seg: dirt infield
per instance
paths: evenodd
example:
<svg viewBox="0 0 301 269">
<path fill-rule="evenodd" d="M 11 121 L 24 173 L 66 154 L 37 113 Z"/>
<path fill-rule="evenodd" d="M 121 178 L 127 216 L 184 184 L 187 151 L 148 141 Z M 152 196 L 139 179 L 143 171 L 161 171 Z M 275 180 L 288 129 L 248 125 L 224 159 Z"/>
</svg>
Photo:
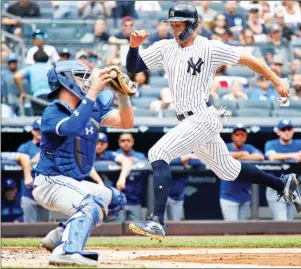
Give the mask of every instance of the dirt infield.
<svg viewBox="0 0 301 269">
<path fill-rule="evenodd" d="M 145 249 L 141 250 L 125 248 L 92 248 L 100 254 L 98 268 L 193 268 L 258 268 L 279 267 L 296 268 L 301 266 L 301 249 L 266 249 L 210 249 Z M 49 266 L 47 260 L 49 253 L 39 248 L 9 247 L 4 247 L 1 254 L 3 267 L 25 267 L 36 268 L 40 267 L 45 268 Z"/>
</svg>

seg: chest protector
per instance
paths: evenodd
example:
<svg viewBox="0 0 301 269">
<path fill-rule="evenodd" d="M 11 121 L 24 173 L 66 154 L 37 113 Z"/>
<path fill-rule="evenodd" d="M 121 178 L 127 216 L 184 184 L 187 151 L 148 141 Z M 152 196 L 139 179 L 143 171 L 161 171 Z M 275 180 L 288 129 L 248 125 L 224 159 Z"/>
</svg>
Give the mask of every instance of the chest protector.
<svg viewBox="0 0 301 269">
<path fill-rule="evenodd" d="M 54 160 L 60 172 L 65 176 L 80 180 L 84 178 L 89 175 L 93 166 L 95 158 L 95 153 L 98 134 L 100 127 L 99 118 L 100 120 L 100 110 L 97 104 L 93 109 L 90 119 L 80 134 L 81 135 L 75 136 L 67 137 L 63 143 L 57 148 L 54 154 Z"/>
</svg>

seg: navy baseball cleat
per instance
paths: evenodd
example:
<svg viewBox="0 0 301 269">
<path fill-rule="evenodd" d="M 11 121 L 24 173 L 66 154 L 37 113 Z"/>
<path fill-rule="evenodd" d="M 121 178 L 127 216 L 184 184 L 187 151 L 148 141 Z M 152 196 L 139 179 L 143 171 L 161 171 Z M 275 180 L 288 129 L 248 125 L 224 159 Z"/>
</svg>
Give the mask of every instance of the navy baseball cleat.
<svg viewBox="0 0 301 269">
<path fill-rule="evenodd" d="M 147 217 L 146 221 L 134 223 L 130 223 L 129 228 L 131 231 L 137 234 L 144 235 L 150 237 L 151 239 L 155 239 L 160 241 L 163 239 L 165 235 L 166 225 L 164 225 L 160 224 L 158 216 L 152 215 L 149 217 Z"/>
<path fill-rule="evenodd" d="M 282 196 L 285 200 L 288 201 L 292 202 L 294 204 L 297 211 L 299 214 L 301 211 L 301 198 L 299 188 L 299 183 L 295 174 L 291 173 L 293 174 L 283 175 L 281 176 L 281 180 L 284 182 L 285 186 L 283 191 L 279 194 L 279 197 L 278 202 Z"/>
</svg>

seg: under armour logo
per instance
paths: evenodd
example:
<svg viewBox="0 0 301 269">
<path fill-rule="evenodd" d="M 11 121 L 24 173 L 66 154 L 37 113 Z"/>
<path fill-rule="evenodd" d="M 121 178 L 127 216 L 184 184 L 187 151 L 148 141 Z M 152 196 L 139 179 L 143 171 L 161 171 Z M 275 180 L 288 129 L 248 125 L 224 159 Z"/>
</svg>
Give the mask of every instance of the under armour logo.
<svg viewBox="0 0 301 269">
<path fill-rule="evenodd" d="M 75 109 L 74 114 L 76 117 L 79 115 L 79 112 L 76 110 Z"/>
<path fill-rule="evenodd" d="M 200 70 L 203 63 L 204 65 L 204 61 L 200 58 L 198 60 L 196 64 L 194 64 L 192 57 L 188 60 L 188 67 L 187 72 L 190 73 L 190 69 L 192 68 L 193 72 L 192 71 L 192 75 L 196 75 L 196 72 L 200 73 Z"/>
<path fill-rule="evenodd" d="M 91 134 L 93 134 L 94 133 L 93 128 L 91 125 L 90 129 L 86 128 L 85 127 L 86 135 Z"/>
</svg>

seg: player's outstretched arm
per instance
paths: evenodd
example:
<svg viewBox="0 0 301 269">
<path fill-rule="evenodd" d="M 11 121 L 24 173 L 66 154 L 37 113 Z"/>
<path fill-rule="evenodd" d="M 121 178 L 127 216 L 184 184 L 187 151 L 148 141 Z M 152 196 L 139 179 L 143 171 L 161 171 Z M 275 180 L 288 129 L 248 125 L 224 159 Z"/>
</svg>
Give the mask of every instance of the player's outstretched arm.
<svg viewBox="0 0 301 269">
<path fill-rule="evenodd" d="M 29 155 L 22 153 L 17 153 L 16 158 L 16 162 L 17 160 L 20 164 L 23 170 L 24 178 L 24 183 L 26 187 L 28 187 L 32 184 L 33 180 L 31 173 L 32 169 L 31 162 Z"/>
<path fill-rule="evenodd" d="M 120 154 L 120 155 L 117 156 L 116 161 L 117 162 L 121 165 L 121 169 L 120 173 L 119 178 L 116 184 L 117 189 L 121 191 L 124 189 L 125 189 L 126 179 L 129 174 L 130 174 L 131 170 L 132 161 L 128 158 L 127 157 Z"/>
<path fill-rule="evenodd" d="M 94 166 L 93 167 L 89 175 L 89 177 L 93 180 L 98 184 L 102 186 L 104 186 L 104 183 L 102 179 L 97 172 Z"/>
<path fill-rule="evenodd" d="M 240 59 L 238 63 L 239 64 L 247 67 L 259 74 L 260 74 L 270 80 L 274 84 L 275 88 L 279 95 L 285 97 L 289 97 L 289 88 L 288 84 L 274 73 L 265 63 L 253 56 L 247 53 L 243 52 L 242 53 Z"/>
</svg>

